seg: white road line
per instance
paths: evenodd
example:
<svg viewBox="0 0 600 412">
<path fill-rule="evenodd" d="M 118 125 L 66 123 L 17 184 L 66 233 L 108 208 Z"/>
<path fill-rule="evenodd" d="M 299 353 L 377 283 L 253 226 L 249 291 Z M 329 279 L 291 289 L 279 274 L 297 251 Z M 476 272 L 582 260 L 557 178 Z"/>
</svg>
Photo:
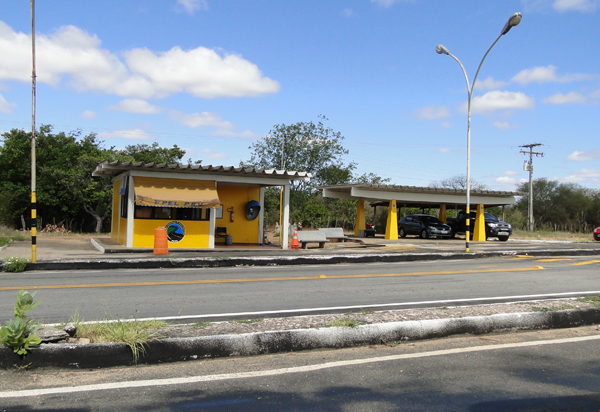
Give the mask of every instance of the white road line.
<svg viewBox="0 0 600 412">
<path fill-rule="evenodd" d="M 600 295 L 600 291 L 583 291 L 581 292 L 572 292 L 547 294 L 525 295 L 505 296 L 477 298 L 448 300 L 423 301 L 413 302 L 391 303 L 332 307 L 309 308 L 305 308 L 286 310 L 278 310 L 247 312 L 225 313 L 198 315 L 176 316 L 148 318 L 140 318 L 124 320 L 118 320 L 123 322 L 130 321 L 149 321 L 153 320 L 172 321 L 176 321 L 190 319 L 207 319 L 237 317 L 251 317 L 280 316 L 299 314 L 308 315 L 317 312 L 348 311 L 358 309 L 384 309 L 399 308 L 416 305 L 433 307 L 438 306 L 458 306 L 462 304 L 471 304 L 479 302 L 500 301 L 506 301 L 503 303 L 516 303 L 520 301 L 524 301 L 541 300 L 555 298 L 566 298 L 575 296 L 590 295 Z M 107 323 L 116 322 L 115 319 L 110 321 L 92 321 L 83 323 Z M 47 326 L 56 326 L 61 324 L 48 324 Z"/>
<path fill-rule="evenodd" d="M 0 392 L 0 398 L 18 398 L 38 396 L 53 394 L 62 394 L 106 390 L 176 385 L 237 379 L 241 379 L 282 375 L 294 373 L 311 372 L 326 369 L 390 361 L 475 352 L 558 344 L 580 342 L 600 339 L 600 335 L 582 337 L 514 343 L 451 349 L 419 353 L 395 355 L 364 359 L 330 362 L 320 364 L 260 371 L 176 378 L 147 380 L 118 382 L 70 387 L 63 387 L 6 392 Z"/>
</svg>

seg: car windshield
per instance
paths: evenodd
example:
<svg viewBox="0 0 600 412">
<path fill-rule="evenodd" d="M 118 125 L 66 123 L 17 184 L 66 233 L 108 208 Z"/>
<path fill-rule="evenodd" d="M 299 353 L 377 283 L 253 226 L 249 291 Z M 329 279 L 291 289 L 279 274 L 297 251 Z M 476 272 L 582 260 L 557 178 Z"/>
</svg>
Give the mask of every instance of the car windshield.
<svg viewBox="0 0 600 412">
<path fill-rule="evenodd" d="M 495 216 L 490 213 L 485 212 L 485 219 L 493 221 L 499 221 L 499 219 Z"/>
<path fill-rule="evenodd" d="M 440 220 L 432 216 L 420 216 L 421 220 L 426 224 L 444 224 Z"/>
</svg>

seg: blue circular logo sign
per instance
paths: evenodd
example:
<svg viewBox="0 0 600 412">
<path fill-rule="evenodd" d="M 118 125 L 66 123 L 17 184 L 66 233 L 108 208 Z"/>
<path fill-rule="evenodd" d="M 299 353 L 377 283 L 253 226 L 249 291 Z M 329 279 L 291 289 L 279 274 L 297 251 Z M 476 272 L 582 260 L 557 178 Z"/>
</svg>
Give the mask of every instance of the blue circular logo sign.
<svg viewBox="0 0 600 412">
<path fill-rule="evenodd" d="M 185 236 L 186 231 L 184 226 L 181 222 L 177 221 L 170 221 L 165 227 L 167 230 L 167 238 L 169 242 L 174 243 L 180 242 Z"/>
</svg>

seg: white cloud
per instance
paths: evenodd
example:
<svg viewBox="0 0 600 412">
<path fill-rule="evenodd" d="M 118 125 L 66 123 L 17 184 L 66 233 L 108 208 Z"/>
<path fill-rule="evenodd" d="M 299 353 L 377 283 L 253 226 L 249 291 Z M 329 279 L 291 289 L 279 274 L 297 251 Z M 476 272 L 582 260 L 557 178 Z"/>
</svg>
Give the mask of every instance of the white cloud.
<svg viewBox="0 0 600 412">
<path fill-rule="evenodd" d="M 542 101 L 546 103 L 558 105 L 567 104 L 585 104 L 587 100 L 583 95 L 577 92 L 572 91 L 567 94 L 558 93 L 547 98 Z"/>
<path fill-rule="evenodd" d="M 57 86 L 65 79 L 67 84 L 78 91 L 96 91 L 131 98 L 162 98 L 178 93 L 186 93 L 201 98 L 257 96 L 278 92 L 281 88 L 278 82 L 263 76 L 256 65 L 235 54 L 229 54 L 202 47 L 186 51 L 174 46 L 171 50 L 156 53 L 147 49 L 132 49 L 122 53 L 122 58 L 100 47 L 101 40 L 74 26 L 65 26 L 50 35 L 37 34 L 36 39 L 36 56 L 39 69 L 37 73 L 39 82 Z M 0 20 L 0 50 L 4 51 L 0 65 L 0 80 L 30 82 L 30 36 L 16 32 Z"/>
<path fill-rule="evenodd" d="M 223 130 L 232 130 L 236 127 L 231 123 L 223 119 L 215 113 L 206 112 L 189 114 L 174 110 L 169 112 L 172 120 L 191 128 L 214 127 Z"/>
<path fill-rule="evenodd" d="M 440 125 L 441 127 L 445 129 L 449 129 L 453 128 L 453 127 L 452 123 L 448 122 L 442 122 Z"/>
<path fill-rule="evenodd" d="M 227 156 L 223 153 L 218 153 L 213 151 L 209 149 L 203 149 L 199 152 L 209 157 L 207 158 L 213 160 L 219 159 L 217 160 L 223 160 L 227 159 Z"/>
<path fill-rule="evenodd" d="M 593 12 L 598 8 L 599 2 L 598 0 L 520 0 L 526 12 L 543 12 L 551 8 L 561 12 L 573 11 L 586 12 Z"/>
<path fill-rule="evenodd" d="M 518 125 L 514 124 L 510 124 L 509 122 L 505 121 L 495 121 L 492 125 L 498 129 L 503 130 L 513 129 L 518 127 Z"/>
<path fill-rule="evenodd" d="M 518 178 L 519 173 L 511 170 L 508 170 L 494 180 L 498 189 L 509 190 L 516 190 L 516 185 L 524 182 L 528 180 L 522 178 Z"/>
<path fill-rule="evenodd" d="M 563 182 L 580 183 L 585 183 L 585 182 L 589 183 L 600 184 L 600 170 L 594 169 L 583 169 L 576 171 L 572 172 L 569 176 L 562 178 L 557 178 L 553 179 Z"/>
<path fill-rule="evenodd" d="M 600 147 L 598 147 L 586 152 L 584 151 L 575 151 L 568 156 L 566 160 L 571 161 L 583 162 L 587 161 L 600 160 Z"/>
<path fill-rule="evenodd" d="M 588 12 L 595 11 L 597 8 L 599 3 L 598 0 L 555 0 L 553 4 L 553 8 L 557 10 L 562 12 L 567 11 L 573 11 Z"/>
<path fill-rule="evenodd" d="M 534 99 L 527 96 L 521 92 L 496 91 L 492 91 L 480 96 L 474 97 L 472 101 L 472 113 L 484 113 L 493 112 L 499 110 L 509 110 L 520 109 L 524 110 L 531 109 L 535 107 Z M 467 103 L 465 103 L 460 107 L 463 112 L 467 112 Z"/>
<path fill-rule="evenodd" d="M 342 10 L 341 15 L 344 17 L 349 18 L 353 16 L 354 15 L 354 11 L 352 9 L 346 8 Z"/>
<path fill-rule="evenodd" d="M 384 7 L 389 7 L 393 4 L 400 1 L 401 0 L 371 0 L 372 3 L 376 3 Z"/>
<path fill-rule="evenodd" d="M 14 103 L 9 103 L 0 93 L 0 112 L 7 114 L 12 114 L 12 109 L 14 109 L 17 105 Z"/>
<path fill-rule="evenodd" d="M 93 119 L 97 117 L 97 113 L 93 111 L 87 110 L 83 112 L 82 112 L 80 116 L 85 119 Z"/>
<path fill-rule="evenodd" d="M 536 83 L 558 82 L 563 83 L 593 79 L 594 76 L 586 74 L 567 74 L 559 77 L 556 73 L 557 67 L 550 65 L 545 67 L 536 67 L 523 70 L 516 75 L 511 80 L 514 82 L 525 85 L 535 82 Z"/>
<path fill-rule="evenodd" d="M 208 4 L 206 0 L 177 0 L 177 3 L 186 13 L 191 14 L 198 10 L 207 10 L 208 8 Z"/>
<path fill-rule="evenodd" d="M 430 105 L 432 106 L 423 107 L 416 110 L 416 114 L 419 120 L 434 120 L 449 117 L 450 113 L 448 109 L 444 106 Z"/>
<path fill-rule="evenodd" d="M 439 151 L 441 153 L 452 153 L 452 150 L 449 148 L 447 148 L 443 147 L 445 148 L 440 148 Z"/>
<path fill-rule="evenodd" d="M 497 81 L 492 78 L 493 77 L 489 77 L 482 81 L 480 81 L 475 83 L 475 90 L 482 90 L 480 91 L 498 89 L 504 87 L 507 83 L 503 81 Z"/>
<path fill-rule="evenodd" d="M 107 109 L 132 113 L 149 114 L 159 114 L 162 110 L 160 107 L 150 104 L 144 100 L 140 99 L 124 99 L 116 105 L 112 105 L 107 107 Z"/>
<path fill-rule="evenodd" d="M 155 137 L 140 129 L 133 129 L 131 130 L 120 130 L 113 132 L 99 132 L 97 136 L 103 139 L 108 139 L 119 138 L 131 140 L 149 140 Z"/>
</svg>

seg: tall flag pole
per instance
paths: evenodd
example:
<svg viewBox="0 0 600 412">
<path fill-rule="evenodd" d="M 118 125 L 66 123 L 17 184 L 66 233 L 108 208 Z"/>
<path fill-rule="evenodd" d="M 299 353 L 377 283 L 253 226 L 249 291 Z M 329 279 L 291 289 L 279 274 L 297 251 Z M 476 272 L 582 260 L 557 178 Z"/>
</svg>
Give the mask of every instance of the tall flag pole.
<svg viewBox="0 0 600 412">
<path fill-rule="evenodd" d="M 32 262 L 36 262 L 36 238 L 37 230 L 36 181 L 36 97 L 36 70 L 35 47 L 35 0 L 31 0 L 31 13 L 32 35 L 32 117 L 32 126 L 31 149 L 31 228 Z"/>
</svg>

